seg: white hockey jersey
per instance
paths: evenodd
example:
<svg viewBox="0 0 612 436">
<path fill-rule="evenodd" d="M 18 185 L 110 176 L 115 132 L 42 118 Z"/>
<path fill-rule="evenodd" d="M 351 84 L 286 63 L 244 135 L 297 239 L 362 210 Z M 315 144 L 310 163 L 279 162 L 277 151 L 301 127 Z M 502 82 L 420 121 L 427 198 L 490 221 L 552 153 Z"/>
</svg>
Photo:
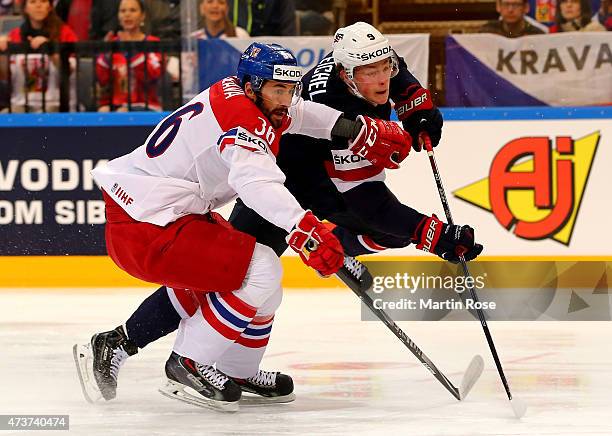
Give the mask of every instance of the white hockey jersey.
<svg viewBox="0 0 612 436">
<path fill-rule="evenodd" d="M 135 220 L 163 226 L 189 214 L 204 214 L 221 206 L 240 196 L 244 203 L 270 222 L 288 231 L 301 219 L 305 212 L 284 186 L 285 176 L 275 163 L 282 133 L 298 133 L 323 139 L 331 139 L 331 130 L 342 112 L 320 104 L 302 100 L 291 108 L 282 126 L 276 130 L 255 104 L 243 92 L 236 77 L 228 77 L 216 83 L 160 122 L 142 145 L 132 152 L 95 168 L 92 172 L 95 181 L 103 189 Z"/>
</svg>

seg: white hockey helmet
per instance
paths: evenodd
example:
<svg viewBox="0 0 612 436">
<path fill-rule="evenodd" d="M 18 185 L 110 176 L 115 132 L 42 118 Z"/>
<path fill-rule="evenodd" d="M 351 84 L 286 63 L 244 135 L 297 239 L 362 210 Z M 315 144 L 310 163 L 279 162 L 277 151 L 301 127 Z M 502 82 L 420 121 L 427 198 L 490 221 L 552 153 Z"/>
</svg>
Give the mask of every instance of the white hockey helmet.
<svg viewBox="0 0 612 436">
<path fill-rule="evenodd" d="M 354 81 L 354 68 L 360 66 L 371 64 L 387 58 L 392 58 L 392 77 L 397 74 L 398 68 L 398 64 L 397 59 L 388 39 L 373 26 L 364 22 L 358 22 L 343 28 L 339 28 L 334 35 L 333 50 L 334 63 L 341 65 L 346 72 L 347 76 L 350 81 Z"/>
</svg>

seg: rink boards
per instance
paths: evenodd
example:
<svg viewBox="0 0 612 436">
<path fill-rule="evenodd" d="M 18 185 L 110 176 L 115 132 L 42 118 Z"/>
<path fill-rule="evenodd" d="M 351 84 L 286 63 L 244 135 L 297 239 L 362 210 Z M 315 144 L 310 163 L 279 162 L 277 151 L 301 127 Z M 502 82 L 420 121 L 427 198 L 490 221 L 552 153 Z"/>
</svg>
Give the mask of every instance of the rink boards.
<svg viewBox="0 0 612 436">
<path fill-rule="evenodd" d="M 608 167 L 612 161 L 612 107 L 586 108 L 532 108 L 456 109 L 444 110 L 445 124 L 442 142 L 436 150 L 436 156 L 454 218 L 458 223 L 468 223 L 476 229 L 477 238 L 485 244 L 484 260 L 569 260 L 581 262 L 612 260 L 612 232 L 606 231 L 605 219 L 610 213 L 607 198 L 612 176 Z M 141 143 L 162 114 L 103 114 L 4 115 L 1 120 L 2 154 L 0 165 L 0 287 L 50 287 L 151 286 L 126 276 L 105 255 L 103 232 L 104 215 L 100 195 L 87 172 L 99 162 L 128 152 Z M 388 184 L 401 201 L 423 212 L 444 216 L 426 155 L 413 152 L 400 171 L 388 172 Z M 335 281 L 320 279 L 288 252 L 283 258 L 285 287 L 334 287 Z M 376 254 L 376 260 L 432 260 L 429 256 L 410 248 Z"/>
</svg>

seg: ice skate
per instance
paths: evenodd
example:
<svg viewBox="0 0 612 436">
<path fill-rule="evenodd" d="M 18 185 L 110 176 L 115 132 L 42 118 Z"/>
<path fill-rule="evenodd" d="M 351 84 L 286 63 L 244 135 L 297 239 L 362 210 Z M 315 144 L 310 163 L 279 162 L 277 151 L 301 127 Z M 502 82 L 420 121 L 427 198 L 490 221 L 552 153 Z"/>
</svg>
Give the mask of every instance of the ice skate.
<svg viewBox="0 0 612 436">
<path fill-rule="evenodd" d="M 93 403 L 103 399 L 108 401 L 116 397 L 118 373 L 121 366 L 129 356 L 136 354 L 138 350 L 137 346 L 128 339 L 123 327 L 120 326 L 113 330 L 93 335 L 90 343 L 85 345 L 74 344 L 73 349 L 73 354 L 84 397 L 88 402 Z"/>
<path fill-rule="evenodd" d="M 224 412 L 236 412 L 239 408 L 238 402 L 241 396 L 241 389 L 235 382 L 212 366 L 200 364 L 190 359 L 173 352 L 166 363 L 165 370 L 168 379 L 165 385 L 160 388 L 159 392 L 163 395 L 201 407 Z"/>
<path fill-rule="evenodd" d="M 241 389 L 243 393 L 256 394 L 252 395 L 242 396 L 241 403 L 246 405 L 279 403 L 287 403 L 295 400 L 294 388 L 292 378 L 279 372 L 274 372 L 259 370 L 255 376 L 245 379 L 231 378 Z"/>
</svg>

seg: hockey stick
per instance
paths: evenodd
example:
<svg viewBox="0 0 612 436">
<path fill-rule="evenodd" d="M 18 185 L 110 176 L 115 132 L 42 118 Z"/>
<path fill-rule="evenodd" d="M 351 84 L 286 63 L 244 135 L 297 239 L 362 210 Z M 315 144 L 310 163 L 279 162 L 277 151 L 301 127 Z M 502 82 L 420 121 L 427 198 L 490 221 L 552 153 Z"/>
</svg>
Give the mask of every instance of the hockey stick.
<svg viewBox="0 0 612 436">
<path fill-rule="evenodd" d="M 526 413 L 526 406 L 524 402 L 516 398 L 513 398 L 506 378 L 495 346 L 482 309 L 476 304 L 476 310 L 497 369 L 505 390 L 516 417 L 520 418 Z M 444 211 L 449 225 L 453 225 L 453 221 L 450 209 L 435 158 L 431 140 L 427 134 L 423 132 L 420 137 L 423 141 L 428 156 Z M 471 277 L 466 261 L 463 255 L 458 256 L 466 279 Z M 472 298 L 475 303 L 479 303 L 479 300 L 473 286 L 468 286 L 469 291 Z M 466 280 L 467 284 L 471 280 Z"/>
<path fill-rule="evenodd" d="M 482 373 L 484 366 L 484 362 L 481 356 L 477 355 L 473 358 L 463 376 L 459 389 L 443 374 L 427 356 L 405 333 L 391 318 L 386 312 L 381 309 L 375 308 L 372 298 L 365 292 L 372 287 L 373 279 L 366 267 L 357 260 L 349 256 L 345 256 L 343 267 L 335 275 L 354 292 L 368 308 L 373 314 L 377 316 L 416 357 L 431 374 L 458 400 L 464 400 Z"/>
</svg>

